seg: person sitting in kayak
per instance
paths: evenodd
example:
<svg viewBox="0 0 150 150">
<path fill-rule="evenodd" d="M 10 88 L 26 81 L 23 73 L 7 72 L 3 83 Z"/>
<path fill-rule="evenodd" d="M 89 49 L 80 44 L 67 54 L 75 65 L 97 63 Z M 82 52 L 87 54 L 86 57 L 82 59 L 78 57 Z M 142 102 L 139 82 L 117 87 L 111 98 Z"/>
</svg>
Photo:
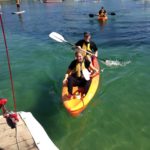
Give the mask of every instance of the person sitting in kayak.
<svg viewBox="0 0 150 150">
<path fill-rule="evenodd" d="M 101 7 L 101 9 L 99 11 L 99 17 L 107 17 L 107 13 L 105 9 L 103 8 L 105 7 Z"/>
<path fill-rule="evenodd" d="M 91 40 L 91 34 L 88 32 L 84 32 L 84 38 L 81 40 L 80 40 L 75 44 L 78 49 L 81 50 L 82 50 L 83 56 L 87 56 L 86 57 L 91 63 L 91 54 L 90 53 L 93 53 L 94 56 L 98 57 L 98 50 L 96 44 L 92 41 Z M 89 53 L 87 53 L 88 51 Z"/>
<path fill-rule="evenodd" d="M 98 69 L 97 69 L 93 66 L 91 62 L 86 59 L 84 59 L 84 57 L 82 53 L 82 51 L 78 51 L 80 50 L 76 51 L 75 56 L 76 57 L 75 60 L 72 61 L 68 68 L 67 72 L 63 81 L 63 84 L 66 84 L 67 82 L 68 90 L 68 94 L 69 92 L 68 97 L 69 99 L 73 98 L 73 92 L 72 94 L 73 86 L 79 86 L 84 87 L 84 89 L 85 95 L 87 93 L 91 82 L 90 79 L 88 80 L 85 79 L 85 75 L 83 74 L 84 70 L 89 69 L 93 71 L 91 75 L 89 76 L 91 77 L 95 76 L 98 72 Z"/>
</svg>

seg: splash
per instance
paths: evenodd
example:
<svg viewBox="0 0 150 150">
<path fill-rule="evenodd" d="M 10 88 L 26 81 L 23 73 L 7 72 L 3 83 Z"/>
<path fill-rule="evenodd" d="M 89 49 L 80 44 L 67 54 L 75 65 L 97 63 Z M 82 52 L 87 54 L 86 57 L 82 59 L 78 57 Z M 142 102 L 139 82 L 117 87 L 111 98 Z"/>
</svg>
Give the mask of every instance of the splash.
<svg viewBox="0 0 150 150">
<path fill-rule="evenodd" d="M 127 61 L 123 62 L 118 60 L 104 60 L 106 61 L 102 61 L 102 63 L 109 67 L 124 67 L 129 64 L 131 63 L 131 61 Z"/>
</svg>

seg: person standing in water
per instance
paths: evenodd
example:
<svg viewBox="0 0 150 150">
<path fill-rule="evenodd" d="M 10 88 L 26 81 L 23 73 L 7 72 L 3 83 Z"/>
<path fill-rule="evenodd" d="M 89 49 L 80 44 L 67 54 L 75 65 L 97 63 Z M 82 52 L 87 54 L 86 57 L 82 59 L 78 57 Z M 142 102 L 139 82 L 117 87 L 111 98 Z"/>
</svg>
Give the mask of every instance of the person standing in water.
<svg viewBox="0 0 150 150">
<path fill-rule="evenodd" d="M 20 5 L 20 0 L 16 0 L 16 5 L 19 9 Z"/>
</svg>

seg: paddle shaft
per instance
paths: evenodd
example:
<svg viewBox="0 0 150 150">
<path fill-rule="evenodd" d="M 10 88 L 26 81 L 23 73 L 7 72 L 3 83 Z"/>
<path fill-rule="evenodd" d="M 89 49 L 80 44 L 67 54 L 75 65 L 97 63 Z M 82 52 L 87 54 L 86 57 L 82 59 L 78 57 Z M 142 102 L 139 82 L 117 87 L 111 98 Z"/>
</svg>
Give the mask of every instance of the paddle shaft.
<svg viewBox="0 0 150 150">
<path fill-rule="evenodd" d="M 82 51 L 83 51 L 91 55 L 96 57 L 98 59 L 102 61 L 104 61 L 104 60 L 97 57 L 92 53 L 88 51 L 81 48 L 78 49 Z M 66 43 L 72 46 L 76 46 L 74 47 L 79 48 L 77 46 L 67 41 L 65 41 Z"/>
<path fill-rule="evenodd" d="M 57 37 L 57 38 L 70 45 L 71 46 L 76 46 L 74 47 L 78 48 L 75 44 L 71 44 L 73 43 L 66 41 L 64 38 L 64 40 Z M 94 54 L 90 52 L 83 49 L 78 49 L 85 52 L 91 55 L 95 55 Z"/>
<path fill-rule="evenodd" d="M 100 16 L 97 14 L 89 14 L 89 17 Z M 109 13 L 107 14 L 109 15 L 113 15 L 111 16 L 115 15 L 117 15 L 113 12 Z"/>
</svg>

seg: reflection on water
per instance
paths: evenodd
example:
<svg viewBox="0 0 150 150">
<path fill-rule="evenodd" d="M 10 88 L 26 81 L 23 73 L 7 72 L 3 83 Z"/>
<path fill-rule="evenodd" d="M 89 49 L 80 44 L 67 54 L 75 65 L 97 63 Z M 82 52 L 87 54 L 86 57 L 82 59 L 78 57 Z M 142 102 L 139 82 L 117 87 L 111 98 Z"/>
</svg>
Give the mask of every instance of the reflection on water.
<svg viewBox="0 0 150 150">
<path fill-rule="evenodd" d="M 18 14 L 18 17 L 21 24 L 23 24 L 23 15 L 22 14 Z M 21 11 L 21 8 L 19 7 L 17 7 L 17 12 Z"/>
<path fill-rule="evenodd" d="M 104 28 L 107 23 L 107 21 L 104 21 L 98 20 L 100 27 L 100 29 L 103 33 L 104 29 Z"/>
</svg>

